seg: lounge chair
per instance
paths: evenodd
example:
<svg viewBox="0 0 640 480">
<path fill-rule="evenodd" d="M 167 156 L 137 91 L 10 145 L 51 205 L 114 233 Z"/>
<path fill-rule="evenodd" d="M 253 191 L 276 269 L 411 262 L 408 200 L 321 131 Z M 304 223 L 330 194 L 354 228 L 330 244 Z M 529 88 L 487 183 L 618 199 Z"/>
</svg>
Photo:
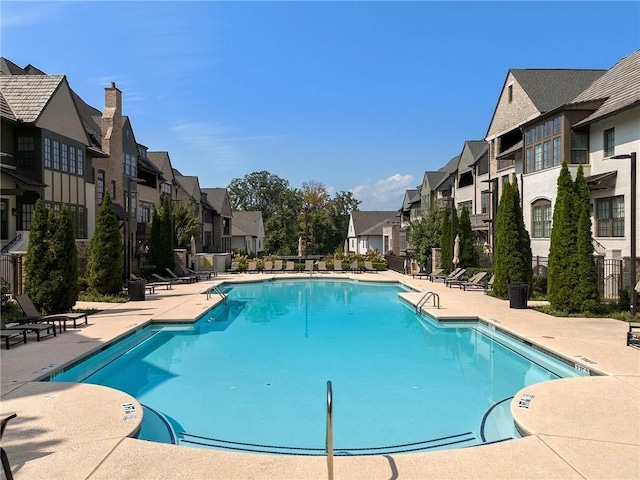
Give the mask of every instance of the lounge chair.
<svg viewBox="0 0 640 480">
<path fill-rule="evenodd" d="M 374 267 L 372 261 L 364 261 L 364 269 L 366 272 L 370 272 L 377 273 L 377 269 L 375 268 Z"/>
<path fill-rule="evenodd" d="M 148 282 L 145 283 L 145 289 L 150 293 L 155 293 L 155 287 L 164 286 L 168 287 L 166 288 L 171 290 L 173 282 L 167 279 L 166 281 L 162 281 Z M 130 272 L 131 279 L 136 281 L 145 280 Z"/>
<path fill-rule="evenodd" d="M 193 283 L 198 281 L 198 276 L 196 275 L 187 275 L 179 276 L 175 274 L 172 270 L 167 267 L 164 269 L 167 271 L 171 278 L 175 280 L 180 281 L 187 283 Z"/>
<path fill-rule="evenodd" d="M 305 265 L 304 269 L 306 273 L 307 272 L 312 273 L 314 269 L 314 261 L 312 260 L 305 260 Z"/>
<path fill-rule="evenodd" d="M 431 279 L 435 276 L 441 276 L 443 272 L 443 268 L 433 270 L 430 274 L 421 270 L 421 271 L 413 275 L 415 279 L 415 277 L 424 277 L 432 281 L 434 281 Z"/>
<path fill-rule="evenodd" d="M 295 262 L 293 261 L 287 261 L 286 264 L 284 272 L 294 272 L 296 271 L 295 266 Z"/>
<path fill-rule="evenodd" d="M 436 274 L 431 274 L 427 275 L 427 278 L 431 281 L 444 280 L 448 278 L 452 278 L 455 275 L 460 271 L 463 269 L 461 268 L 455 268 L 451 273 L 447 274 L 440 272 L 442 273 Z"/>
<path fill-rule="evenodd" d="M 318 271 L 321 272 L 328 273 L 328 270 L 326 265 L 326 261 L 318 261 Z"/>
<path fill-rule="evenodd" d="M 15 319 L 20 323 L 22 323 L 23 319 L 33 319 L 40 322 L 59 322 L 60 326 L 61 333 L 63 327 L 66 331 L 66 322 L 73 322 L 73 327 L 76 328 L 79 320 L 84 319 L 84 324 L 88 325 L 88 317 L 87 313 L 81 312 L 70 312 L 48 315 L 43 315 L 36 307 L 30 298 L 27 294 L 23 294 L 14 296 L 16 301 L 26 316 Z"/>
<path fill-rule="evenodd" d="M 344 272 L 342 265 L 342 261 L 343 260 L 334 258 L 333 261 L 333 268 L 334 272 Z"/>
<path fill-rule="evenodd" d="M 455 285 L 460 288 L 464 285 L 472 285 L 477 284 L 482 281 L 488 272 L 484 272 L 480 271 L 482 272 L 478 272 L 468 279 L 464 280 L 460 278 L 453 280 L 448 281 L 447 284 L 450 288 Z"/>
<path fill-rule="evenodd" d="M 232 262 L 230 267 L 228 271 L 230 273 L 238 273 L 240 270 L 239 263 L 237 262 Z"/>
<path fill-rule="evenodd" d="M 249 261 L 248 263 L 247 270 L 245 270 L 249 273 L 257 273 L 257 261 Z"/>
<path fill-rule="evenodd" d="M 492 275 L 489 280 L 486 284 L 481 282 L 481 281 L 476 282 L 473 284 L 463 284 L 459 286 L 464 290 L 469 290 L 478 289 L 487 291 L 492 289 L 492 287 L 494 280 L 494 275 Z"/>
<path fill-rule="evenodd" d="M 455 281 L 459 281 L 466 271 L 466 270 L 467 269 L 463 268 L 456 273 L 444 279 L 444 283 L 447 287 L 449 283 L 450 282 Z"/>
<path fill-rule="evenodd" d="M 8 332 L 11 331 L 16 331 L 30 333 L 35 333 L 38 343 L 42 338 L 53 335 L 54 337 L 57 336 L 55 323 L 45 322 L 47 323 L 39 323 L 35 322 L 18 324 L 5 325 L 4 321 L 0 319 L 0 331 Z M 46 332 L 46 335 L 41 335 L 41 332 Z"/>
<path fill-rule="evenodd" d="M 0 457 L 6 480 L 13 480 L 12 472 L 9 463 L 6 451 L 0 446 Z M 0 440 L 1 440 L 5 430 L 7 423 L 12 419 L 17 417 L 17 414 L 14 413 L 3 416 L 0 421 Z"/>
<path fill-rule="evenodd" d="M 274 274 L 276 272 L 281 272 L 283 268 L 283 261 L 281 260 L 275 260 L 274 263 L 273 270 Z"/>
<path fill-rule="evenodd" d="M 160 285 L 160 284 L 168 286 L 167 287 L 167 289 L 171 289 L 173 284 L 177 283 L 179 280 L 167 278 L 157 274 L 153 273 L 152 276 L 158 280 L 152 283 L 155 285 Z"/>
<path fill-rule="evenodd" d="M 353 260 L 350 265 L 350 271 L 357 273 L 361 272 L 359 265 L 357 260 Z"/>
<path fill-rule="evenodd" d="M 273 261 L 268 261 L 268 260 L 264 262 L 263 274 L 264 273 L 271 273 L 273 270 Z"/>
<path fill-rule="evenodd" d="M 8 330 L 2 329 L 0 332 L 0 338 L 4 339 L 5 343 L 5 348 L 8 350 L 11 346 L 16 345 L 20 343 L 26 343 L 27 341 L 26 330 L 19 331 L 14 329 L 15 330 Z M 18 341 L 12 341 L 12 339 L 16 339 L 17 337 Z"/>
<path fill-rule="evenodd" d="M 629 322 L 629 328 L 627 334 L 627 346 L 634 346 L 640 348 L 640 323 L 633 323 Z"/>
<path fill-rule="evenodd" d="M 198 281 L 203 280 L 211 280 L 212 276 L 216 276 L 214 271 L 195 271 L 187 267 L 183 266 L 178 266 L 185 276 L 189 275 L 197 277 Z"/>
</svg>

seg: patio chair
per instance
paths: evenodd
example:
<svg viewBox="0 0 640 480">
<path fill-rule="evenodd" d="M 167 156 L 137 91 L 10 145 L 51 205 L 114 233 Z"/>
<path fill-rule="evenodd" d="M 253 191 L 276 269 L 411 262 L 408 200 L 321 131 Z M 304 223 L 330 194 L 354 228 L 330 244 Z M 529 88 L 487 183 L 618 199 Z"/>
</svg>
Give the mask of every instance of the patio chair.
<svg viewBox="0 0 640 480">
<path fill-rule="evenodd" d="M 344 272 L 342 265 L 342 260 L 334 258 L 333 261 L 333 268 L 334 272 Z"/>
<path fill-rule="evenodd" d="M 328 270 L 326 265 L 326 261 L 318 261 L 318 270 L 319 272 L 328 273 Z"/>
<path fill-rule="evenodd" d="M 12 471 L 11 471 L 6 451 L 0 446 L 0 458 L 5 475 L 6 480 L 13 480 Z M 0 421 L 0 440 L 1 440 L 6 427 L 8 422 L 12 419 L 17 417 L 17 414 L 13 413 L 2 417 Z"/>
<path fill-rule="evenodd" d="M 456 273 L 444 279 L 444 283 L 447 287 L 449 283 L 449 282 L 456 281 L 458 281 L 462 275 L 466 272 L 466 268 L 462 268 Z"/>
<path fill-rule="evenodd" d="M 275 260 L 274 263 L 273 270 L 274 274 L 276 272 L 281 272 L 283 268 L 283 261 L 281 260 Z"/>
<path fill-rule="evenodd" d="M 353 260 L 350 265 L 350 271 L 357 273 L 360 273 L 361 271 L 357 260 Z"/>
<path fill-rule="evenodd" d="M 459 272 L 463 268 L 455 268 L 451 273 L 447 274 L 440 272 L 442 273 L 436 274 L 430 274 L 426 277 L 431 281 L 444 280 L 448 278 L 451 278 Z"/>
<path fill-rule="evenodd" d="M 264 262 L 263 274 L 264 273 L 271 273 L 273 270 L 273 261 L 268 261 L 268 260 Z"/>
<path fill-rule="evenodd" d="M 377 269 L 375 268 L 374 267 L 372 261 L 364 261 L 364 268 L 365 272 L 370 272 L 377 273 Z"/>
<path fill-rule="evenodd" d="M 0 319 L 0 331 L 10 332 L 11 331 L 16 331 L 28 333 L 35 333 L 38 343 L 43 338 L 53 335 L 54 337 L 57 336 L 55 323 L 46 322 L 44 323 L 33 322 L 20 324 L 15 324 L 5 325 L 4 321 Z M 41 332 L 46 332 L 46 335 L 41 335 Z"/>
<path fill-rule="evenodd" d="M 24 313 L 25 317 L 20 317 L 16 319 L 19 323 L 23 323 L 29 319 L 35 319 L 40 322 L 59 322 L 60 326 L 61 333 L 63 327 L 66 331 L 66 322 L 73 322 L 73 327 L 77 328 L 79 320 L 84 319 L 84 324 L 88 325 L 88 317 L 87 313 L 81 312 L 67 312 L 58 314 L 44 315 L 38 310 L 30 298 L 26 293 L 21 295 L 15 295 L 14 298 Z"/>
<path fill-rule="evenodd" d="M 198 281 L 198 276 L 196 275 L 187 275 L 179 276 L 175 274 L 172 270 L 167 267 L 164 269 L 167 271 L 171 278 L 175 280 L 180 281 L 187 283 L 194 283 Z"/>
<path fill-rule="evenodd" d="M 168 289 L 172 289 L 172 285 L 178 282 L 179 280 L 167 278 L 157 274 L 153 273 L 152 276 L 158 280 L 152 283 L 153 284 L 157 286 L 158 285 L 166 285 Z"/>
<path fill-rule="evenodd" d="M 8 330 L 2 329 L 0 332 L 0 338 L 4 339 L 5 343 L 5 348 L 8 350 L 12 346 L 16 345 L 20 343 L 27 343 L 27 331 L 25 330 L 20 331 L 16 330 Z M 14 339 L 16 338 L 19 340 L 11 342 L 13 338 Z"/>
<path fill-rule="evenodd" d="M 465 290 L 469 290 L 478 289 L 487 291 L 492 289 L 492 287 L 494 280 L 494 275 L 492 275 L 487 283 L 485 284 L 479 281 L 474 284 L 463 284 L 459 287 Z"/>
<path fill-rule="evenodd" d="M 314 269 L 314 261 L 312 260 L 305 260 L 305 264 L 304 271 L 307 272 L 312 273 Z"/>
<path fill-rule="evenodd" d="M 240 270 L 239 263 L 237 262 L 232 262 L 230 267 L 228 271 L 230 273 L 238 273 Z"/>
<path fill-rule="evenodd" d="M 450 288 L 455 285 L 460 288 L 464 285 L 473 285 L 477 284 L 482 281 L 488 272 L 484 272 L 480 271 L 482 272 L 478 272 L 468 279 L 464 280 L 460 278 L 455 280 L 450 280 L 447 284 Z"/>
<path fill-rule="evenodd" d="M 248 264 L 247 269 L 247 273 L 257 273 L 257 261 L 249 261 Z"/>
<path fill-rule="evenodd" d="M 286 264 L 284 271 L 287 272 L 294 272 L 296 271 L 295 266 L 295 262 L 293 261 L 287 261 Z"/>
</svg>

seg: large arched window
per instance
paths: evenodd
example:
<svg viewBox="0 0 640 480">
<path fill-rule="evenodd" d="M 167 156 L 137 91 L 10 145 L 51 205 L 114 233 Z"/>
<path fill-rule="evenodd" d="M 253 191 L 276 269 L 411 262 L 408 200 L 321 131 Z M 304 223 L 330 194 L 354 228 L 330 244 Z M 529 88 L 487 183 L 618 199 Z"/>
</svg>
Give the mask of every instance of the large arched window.
<svg viewBox="0 0 640 480">
<path fill-rule="evenodd" d="M 532 203 L 532 222 L 531 229 L 533 238 L 550 238 L 551 230 L 552 216 L 551 203 L 549 200 L 541 199 Z"/>
</svg>

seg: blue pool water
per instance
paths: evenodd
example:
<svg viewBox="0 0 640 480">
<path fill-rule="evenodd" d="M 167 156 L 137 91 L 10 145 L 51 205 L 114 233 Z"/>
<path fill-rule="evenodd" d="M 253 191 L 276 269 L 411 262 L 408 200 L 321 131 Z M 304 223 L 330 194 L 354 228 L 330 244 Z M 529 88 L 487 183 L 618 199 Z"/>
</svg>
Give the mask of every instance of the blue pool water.
<svg viewBox="0 0 640 480">
<path fill-rule="evenodd" d="M 509 410 L 510 398 L 523 387 L 534 383 L 582 374 L 574 369 L 481 324 L 464 322 L 441 325 L 424 316 L 417 315 L 415 309 L 397 296 L 404 289 L 396 284 L 387 284 L 313 279 L 225 285 L 228 302 L 215 308 L 193 325 L 150 326 L 56 377 L 53 381 L 78 381 L 109 386 L 131 394 L 146 407 L 141 438 L 190 445 L 263 452 L 297 454 L 321 454 L 325 445 L 326 411 L 326 384 L 329 379 L 333 384 L 334 444 L 337 454 L 378 454 L 469 446 L 516 437 Z"/>
</svg>

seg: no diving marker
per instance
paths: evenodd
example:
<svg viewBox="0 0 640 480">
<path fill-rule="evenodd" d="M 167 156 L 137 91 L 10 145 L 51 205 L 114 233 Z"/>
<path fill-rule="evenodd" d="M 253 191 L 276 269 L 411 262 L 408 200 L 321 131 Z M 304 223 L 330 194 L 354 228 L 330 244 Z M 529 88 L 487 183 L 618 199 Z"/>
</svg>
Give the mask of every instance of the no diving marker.
<svg viewBox="0 0 640 480">
<path fill-rule="evenodd" d="M 518 408 L 529 409 L 530 405 L 534 396 L 533 394 L 522 394 L 520 398 L 518 404 Z"/>
<path fill-rule="evenodd" d="M 122 406 L 124 413 L 124 420 L 129 420 L 137 418 L 137 413 L 135 405 L 131 403 L 124 403 L 126 404 L 122 404 Z"/>
</svg>

